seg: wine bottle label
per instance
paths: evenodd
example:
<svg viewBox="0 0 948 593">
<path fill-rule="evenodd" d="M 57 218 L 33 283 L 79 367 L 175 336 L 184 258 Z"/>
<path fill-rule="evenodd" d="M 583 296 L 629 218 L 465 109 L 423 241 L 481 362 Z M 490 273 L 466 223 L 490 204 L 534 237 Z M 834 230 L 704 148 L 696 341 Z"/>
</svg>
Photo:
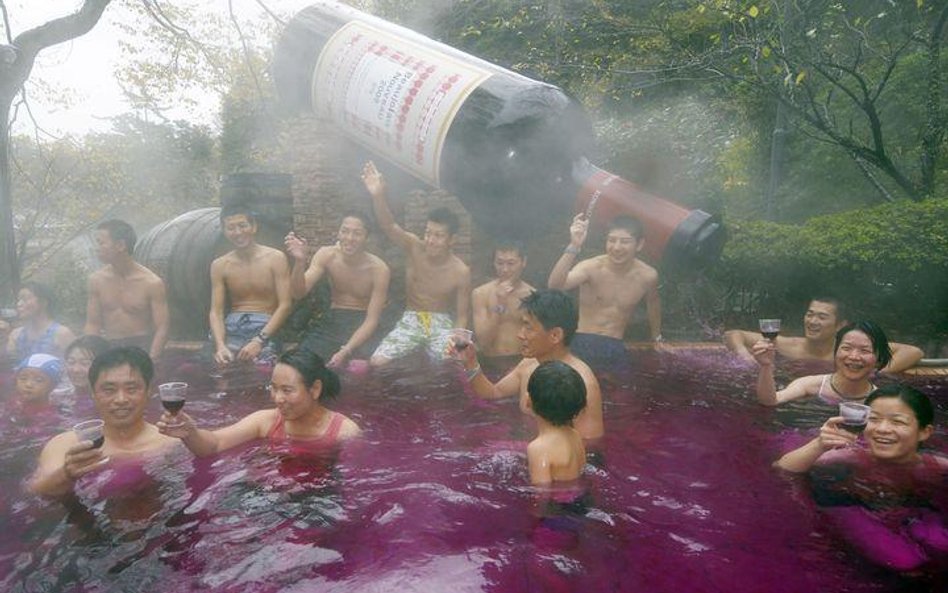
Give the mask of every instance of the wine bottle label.
<svg viewBox="0 0 948 593">
<path fill-rule="evenodd" d="M 399 37 L 364 22 L 352 21 L 340 28 L 326 43 L 319 57 L 312 79 L 313 108 L 315 113 L 340 125 L 355 139 L 370 149 L 385 155 L 406 171 L 436 186 L 440 186 L 439 174 L 441 151 L 452 121 L 465 100 L 491 73 L 487 70 Z"/>
</svg>

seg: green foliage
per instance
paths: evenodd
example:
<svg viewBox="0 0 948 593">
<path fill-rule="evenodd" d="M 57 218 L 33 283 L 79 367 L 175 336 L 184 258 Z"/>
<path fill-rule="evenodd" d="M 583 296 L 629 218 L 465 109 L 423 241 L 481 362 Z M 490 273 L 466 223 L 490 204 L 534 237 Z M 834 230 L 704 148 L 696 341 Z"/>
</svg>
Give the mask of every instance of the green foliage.
<svg viewBox="0 0 948 593">
<path fill-rule="evenodd" d="M 798 315 L 800 306 L 815 294 L 835 294 L 851 305 L 859 314 L 873 318 L 887 327 L 897 327 L 917 336 L 948 336 L 948 230 L 948 197 L 917 203 L 905 200 L 865 210 L 815 217 L 800 225 L 786 225 L 762 221 L 746 221 L 729 224 L 730 238 L 721 261 L 712 274 L 713 280 L 730 288 L 729 294 L 732 301 L 743 299 L 750 293 L 757 295 L 755 310 L 743 311 L 752 317 L 759 311 L 766 310 L 792 318 Z"/>
</svg>

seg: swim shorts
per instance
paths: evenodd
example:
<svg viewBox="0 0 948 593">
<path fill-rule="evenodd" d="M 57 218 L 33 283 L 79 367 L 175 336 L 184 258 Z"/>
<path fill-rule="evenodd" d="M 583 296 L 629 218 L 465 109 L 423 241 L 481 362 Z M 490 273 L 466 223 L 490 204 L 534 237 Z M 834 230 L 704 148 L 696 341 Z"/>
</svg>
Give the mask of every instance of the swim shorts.
<svg viewBox="0 0 948 593">
<path fill-rule="evenodd" d="M 249 312 L 232 312 L 225 317 L 225 344 L 235 355 L 242 348 L 265 327 L 270 318 L 270 314 Z M 257 361 L 271 361 L 275 359 L 279 349 L 273 339 L 268 339 L 257 357 Z"/>
<path fill-rule="evenodd" d="M 587 364 L 596 372 L 628 370 L 631 366 L 631 357 L 622 340 L 613 337 L 596 334 L 576 332 L 570 344 L 570 351 Z"/>
<path fill-rule="evenodd" d="M 406 356 L 411 352 L 423 346 L 431 359 L 438 360 L 444 358 L 451 331 L 455 325 L 451 315 L 444 313 L 406 310 L 394 328 L 382 341 L 373 354 L 392 360 Z"/>
<path fill-rule="evenodd" d="M 345 344 L 349 341 L 352 335 L 364 322 L 367 311 L 361 310 L 331 308 L 319 317 L 314 327 L 307 331 L 300 344 L 300 348 L 308 350 L 317 354 L 326 362 Z M 351 354 L 350 358 L 363 359 L 369 358 L 377 346 L 379 341 L 378 337 L 373 335 Z"/>
</svg>

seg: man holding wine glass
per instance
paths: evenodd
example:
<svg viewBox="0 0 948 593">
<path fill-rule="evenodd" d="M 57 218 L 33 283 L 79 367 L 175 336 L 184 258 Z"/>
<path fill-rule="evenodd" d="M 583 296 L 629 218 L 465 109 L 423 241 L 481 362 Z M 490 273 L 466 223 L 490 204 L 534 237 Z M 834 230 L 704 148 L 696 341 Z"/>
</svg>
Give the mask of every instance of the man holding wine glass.
<svg viewBox="0 0 948 593">
<path fill-rule="evenodd" d="M 839 300 L 832 297 L 821 296 L 811 299 L 803 318 L 804 336 L 791 336 L 777 335 L 780 330 L 779 319 L 776 328 L 769 326 L 760 325 L 761 333 L 742 330 L 730 330 L 724 333 L 724 341 L 727 347 L 741 358 L 749 362 L 756 360 L 752 350 L 762 334 L 774 344 L 777 354 L 791 360 L 816 360 L 833 361 L 835 352 L 834 341 L 836 332 L 849 323 L 847 314 L 843 305 Z M 890 373 L 898 373 L 914 366 L 924 355 L 922 350 L 912 345 L 890 342 L 892 358 L 880 371 Z"/>
<path fill-rule="evenodd" d="M 90 367 L 89 376 L 95 407 L 101 418 L 101 433 L 90 432 L 90 422 L 79 423 L 74 430 L 61 433 L 48 441 L 40 454 L 38 466 L 28 484 L 31 492 L 50 497 L 61 496 L 71 492 L 76 481 L 85 475 L 103 468 L 113 459 L 136 458 L 154 454 L 176 445 L 178 440 L 159 433 L 157 428 L 144 420 L 144 414 L 150 400 L 149 387 L 154 374 L 153 364 L 147 353 L 137 346 L 113 348 L 97 356 Z"/>
</svg>

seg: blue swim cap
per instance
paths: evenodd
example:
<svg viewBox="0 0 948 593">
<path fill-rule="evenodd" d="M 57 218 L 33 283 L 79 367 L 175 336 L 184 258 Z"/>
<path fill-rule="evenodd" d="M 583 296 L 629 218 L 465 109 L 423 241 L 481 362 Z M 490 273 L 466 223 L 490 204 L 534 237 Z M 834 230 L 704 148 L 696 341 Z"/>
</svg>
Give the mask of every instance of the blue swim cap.
<svg viewBox="0 0 948 593">
<path fill-rule="evenodd" d="M 64 364 L 62 360 L 52 355 L 41 353 L 37 353 L 29 356 L 19 363 L 15 369 L 16 373 L 25 368 L 31 368 L 39 370 L 48 376 L 52 381 L 54 385 L 58 384 L 62 376 L 64 368 Z"/>
</svg>

